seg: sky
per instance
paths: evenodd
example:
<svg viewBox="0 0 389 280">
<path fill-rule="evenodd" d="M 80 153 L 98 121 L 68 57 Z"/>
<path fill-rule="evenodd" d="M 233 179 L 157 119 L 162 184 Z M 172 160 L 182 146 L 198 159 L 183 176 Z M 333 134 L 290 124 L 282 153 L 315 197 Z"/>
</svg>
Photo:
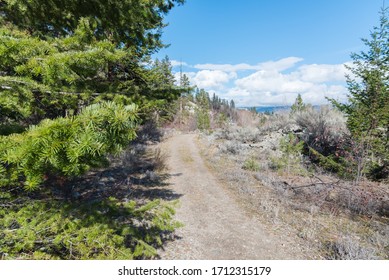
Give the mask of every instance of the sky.
<svg viewBox="0 0 389 280">
<path fill-rule="evenodd" d="M 304 102 L 316 105 L 328 103 L 325 97 L 334 98 L 342 102 L 347 101 L 347 89 L 345 79 L 347 70 L 343 65 L 351 63 L 350 53 L 366 50 L 361 38 L 369 38 L 371 29 L 379 24 L 379 12 L 385 0 L 202 0 L 187 0 L 184 5 L 173 8 L 164 20 L 169 25 L 163 29 L 162 41 L 170 46 L 157 52 L 155 58 L 169 57 L 177 80 L 179 80 L 180 70 L 188 76 L 192 84 L 226 99 L 233 99 L 238 106 L 291 105 L 300 93 Z"/>
</svg>

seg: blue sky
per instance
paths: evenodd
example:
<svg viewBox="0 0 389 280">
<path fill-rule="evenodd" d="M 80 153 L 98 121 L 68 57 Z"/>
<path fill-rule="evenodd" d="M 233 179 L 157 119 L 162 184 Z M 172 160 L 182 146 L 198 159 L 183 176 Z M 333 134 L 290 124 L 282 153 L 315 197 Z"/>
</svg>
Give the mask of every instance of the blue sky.
<svg viewBox="0 0 389 280">
<path fill-rule="evenodd" d="M 327 103 L 325 97 L 333 97 L 345 102 L 347 93 L 344 76 L 346 70 L 343 65 L 350 62 L 350 52 L 360 52 L 365 48 L 360 38 L 369 38 L 369 33 L 379 22 L 379 11 L 383 4 L 383 0 L 234 0 L 187 0 L 183 6 L 175 7 L 165 19 L 170 24 L 164 29 L 163 40 L 169 47 L 160 51 L 155 56 L 161 58 L 168 54 L 178 78 L 179 64 L 183 64 L 183 72 L 188 75 L 192 83 L 211 92 L 216 92 L 221 98 L 234 99 L 239 106 L 286 105 L 291 104 L 299 93 L 303 95 L 303 100 L 315 104 Z"/>
</svg>

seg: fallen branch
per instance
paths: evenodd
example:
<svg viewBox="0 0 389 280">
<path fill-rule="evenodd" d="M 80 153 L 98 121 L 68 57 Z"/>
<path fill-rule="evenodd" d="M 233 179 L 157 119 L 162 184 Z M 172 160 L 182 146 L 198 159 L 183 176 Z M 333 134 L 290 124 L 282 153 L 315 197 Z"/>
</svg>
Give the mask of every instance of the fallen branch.
<svg viewBox="0 0 389 280">
<path fill-rule="evenodd" d="M 297 186 L 292 186 L 286 182 L 282 182 L 287 185 L 292 189 L 297 189 L 309 187 L 320 185 L 336 185 L 341 181 L 339 180 L 335 182 L 318 182 L 305 185 Z"/>
</svg>

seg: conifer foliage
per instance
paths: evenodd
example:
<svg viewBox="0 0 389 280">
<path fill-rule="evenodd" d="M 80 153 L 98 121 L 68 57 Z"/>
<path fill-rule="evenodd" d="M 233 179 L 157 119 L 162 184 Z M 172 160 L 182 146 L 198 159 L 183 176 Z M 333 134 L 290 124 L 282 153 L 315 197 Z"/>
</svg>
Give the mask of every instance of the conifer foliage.
<svg viewBox="0 0 389 280">
<path fill-rule="evenodd" d="M 108 199 L 108 195 L 102 193 L 96 184 L 77 187 L 95 195 L 74 201 L 65 200 L 77 180 L 91 168 L 106 166 L 110 155 L 114 155 L 125 149 L 136 136 L 137 126 L 151 110 L 157 111 L 181 94 L 173 85 L 170 70 L 168 60 L 152 65 L 149 56 L 164 46 L 160 38 L 163 26 L 163 17 L 177 4 L 183 4 L 183 0 L 147 0 L 79 1 L 5 0 L 0 3 L 0 259 L 17 258 L 32 259 L 116 259 L 151 258 L 156 255 L 156 247 L 162 246 L 163 238 L 180 225 L 173 221 L 174 210 L 172 205 L 156 200 L 137 202 L 118 196 Z"/>
<path fill-rule="evenodd" d="M 153 52 L 161 46 L 158 29 L 163 27 L 162 18 L 175 4 L 184 1 L 93 1 L 93 3 L 81 1 L 1 1 L 0 6 L 0 110 L 0 132 L 1 184 L 15 183 L 21 180 L 29 190 L 36 187 L 48 176 L 47 171 L 58 176 L 73 176 L 80 175 L 90 167 L 98 166 L 107 154 L 116 151 L 135 136 L 135 122 L 139 107 L 150 109 L 175 99 L 181 94 L 174 88 L 168 60 L 156 63 L 149 69 L 144 66 L 144 62 L 148 61 L 146 54 Z M 103 103 L 82 109 L 87 105 Z M 9 135 L 16 132 L 20 134 Z M 111 16 L 117 12 L 117 16 Z"/>
<path fill-rule="evenodd" d="M 134 49 L 142 54 L 152 52 L 163 46 L 160 38 L 161 34 L 161 30 L 165 25 L 163 22 L 163 18 L 175 4 L 182 4 L 185 0 L 149 0 L 143 1 L 135 0 L 112 0 L 108 1 L 102 0 L 85 1 L 73 0 L 64 1 L 62 0 L 52 0 L 48 1 L 36 0 L 5 0 L 0 2 L 0 12 L 5 21 L 13 24 L 24 30 L 28 30 L 32 34 L 41 37 L 59 37 L 74 34 L 78 26 L 81 19 L 87 18 L 94 27 L 91 35 L 99 40 L 107 39 L 119 45 Z"/>
<path fill-rule="evenodd" d="M 31 190 L 37 188 L 42 182 L 54 176 L 59 178 L 79 176 L 86 172 L 89 168 L 102 166 L 107 162 L 106 155 L 121 151 L 135 137 L 136 119 L 136 105 L 123 106 L 110 102 L 104 102 L 86 107 L 81 113 L 74 117 L 60 118 L 52 120 L 46 119 L 36 126 L 32 126 L 24 133 L 1 137 L 0 154 L 0 162 L 3 167 L 0 179 L 0 186 L 16 184 L 23 180 L 26 189 Z"/>
<path fill-rule="evenodd" d="M 367 46 L 368 50 L 352 54 L 353 63 L 348 68 L 351 73 L 347 78 L 348 89 L 350 93 L 347 104 L 342 104 L 332 100 L 333 104 L 346 114 L 348 118 L 348 127 L 368 158 L 370 168 L 369 172 L 373 177 L 380 178 L 388 176 L 389 172 L 389 68 L 389 27 L 388 8 L 382 8 L 380 15 L 380 22 L 379 26 L 374 28 L 370 35 L 371 39 L 363 39 L 364 44 Z"/>
</svg>

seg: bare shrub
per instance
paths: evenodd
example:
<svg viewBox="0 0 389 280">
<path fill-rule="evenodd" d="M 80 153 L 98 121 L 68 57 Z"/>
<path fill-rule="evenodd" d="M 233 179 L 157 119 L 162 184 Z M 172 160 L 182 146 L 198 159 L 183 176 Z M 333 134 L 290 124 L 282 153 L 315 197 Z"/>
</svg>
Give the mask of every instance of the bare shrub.
<svg viewBox="0 0 389 280">
<path fill-rule="evenodd" d="M 350 210 L 354 213 L 365 215 L 375 215 L 373 214 L 387 215 L 386 209 L 389 198 L 389 193 L 385 191 L 384 187 L 364 182 L 362 182 L 358 185 L 352 185 L 345 182 L 340 188 L 335 189 L 337 195 L 333 195 L 333 201 L 338 205 Z"/>
<path fill-rule="evenodd" d="M 146 143 L 147 141 L 154 142 L 160 142 L 163 135 L 163 134 L 157 123 L 155 119 L 149 119 L 151 120 L 147 120 L 144 124 L 140 126 L 140 128 L 137 132 L 137 138 L 134 142 L 142 143 Z"/>
<path fill-rule="evenodd" d="M 294 118 L 297 124 L 303 129 L 302 140 L 309 146 L 321 154 L 326 156 L 335 153 L 341 146 L 345 144 L 346 138 L 348 134 L 348 130 L 346 126 L 346 120 L 342 113 L 335 109 L 332 109 L 327 106 L 323 106 L 318 110 L 311 108 L 307 108 L 306 110 L 297 112 L 294 114 Z"/>
<path fill-rule="evenodd" d="M 242 143 L 254 143 L 259 142 L 261 138 L 259 129 L 254 127 L 228 127 L 226 128 L 221 130 L 215 134 L 217 139 L 233 140 Z"/>
<path fill-rule="evenodd" d="M 159 172 L 167 170 L 166 159 L 167 161 L 167 156 L 166 154 L 162 152 L 160 148 L 156 148 L 151 151 L 150 151 L 148 156 L 153 168 L 152 169 Z"/>
<path fill-rule="evenodd" d="M 289 128 L 294 124 L 294 120 L 290 117 L 288 113 L 286 112 L 281 111 L 267 117 L 267 119 L 263 122 L 259 128 L 262 135 L 263 134 L 267 134 L 267 133 L 280 130 L 285 131 L 289 131 L 290 129 Z"/>
<path fill-rule="evenodd" d="M 167 169 L 166 163 L 167 155 L 162 152 L 159 148 L 152 148 L 146 145 L 140 143 L 131 145 L 128 149 L 121 153 L 119 157 L 113 158 L 110 160 L 112 161 L 111 165 L 117 167 L 123 168 L 126 172 L 131 173 L 143 173 L 147 171 L 152 171 L 159 172 L 163 171 Z"/>
<path fill-rule="evenodd" d="M 225 143 L 220 145 L 219 147 L 220 151 L 224 153 L 236 155 L 240 153 L 243 149 L 243 147 L 239 142 L 235 141 L 229 141 Z"/>
<path fill-rule="evenodd" d="M 119 157 L 113 158 L 110 160 L 112 161 L 111 165 L 116 166 L 124 166 L 128 171 L 129 172 L 136 172 L 141 170 L 144 169 L 145 164 L 144 155 L 145 155 L 147 146 L 145 144 L 135 143 L 134 143 L 127 149 L 120 154 Z"/>
<path fill-rule="evenodd" d="M 347 236 L 335 241 L 330 241 L 325 244 L 325 248 L 327 252 L 326 259 L 339 260 L 371 260 L 378 259 L 374 250 L 374 249 L 362 246 L 358 242 Z"/>
<path fill-rule="evenodd" d="M 196 107 L 185 107 L 185 111 L 184 109 L 183 112 L 179 113 L 176 114 L 173 121 L 164 125 L 165 130 L 166 129 L 175 129 L 180 131 L 187 132 L 195 131 L 197 128 L 197 120 L 195 112 L 195 108 L 198 108 Z"/>
<path fill-rule="evenodd" d="M 246 110 L 237 110 L 236 122 L 238 126 L 245 127 L 249 126 L 252 127 L 256 127 L 258 124 L 260 120 L 259 115 L 256 113 Z"/>
<path fill-rule="evenodd" d="M 257 128 L 249 127 L 243 127 L 245 128 L 240 128 L 237 132 L 237 140 L 244 143 L 255 143 L 259 141 L 260 139 L 260 132 Z"/>
<path fill-rule="evenodd" d="M 218 139 L 227 140 L 231 140 L 236 139 L 236 128 L 230 127 L 226 127 L 226 128 L 219 130 L 218 131 L 214 133 L 215 138 Z"/>
</svg>

